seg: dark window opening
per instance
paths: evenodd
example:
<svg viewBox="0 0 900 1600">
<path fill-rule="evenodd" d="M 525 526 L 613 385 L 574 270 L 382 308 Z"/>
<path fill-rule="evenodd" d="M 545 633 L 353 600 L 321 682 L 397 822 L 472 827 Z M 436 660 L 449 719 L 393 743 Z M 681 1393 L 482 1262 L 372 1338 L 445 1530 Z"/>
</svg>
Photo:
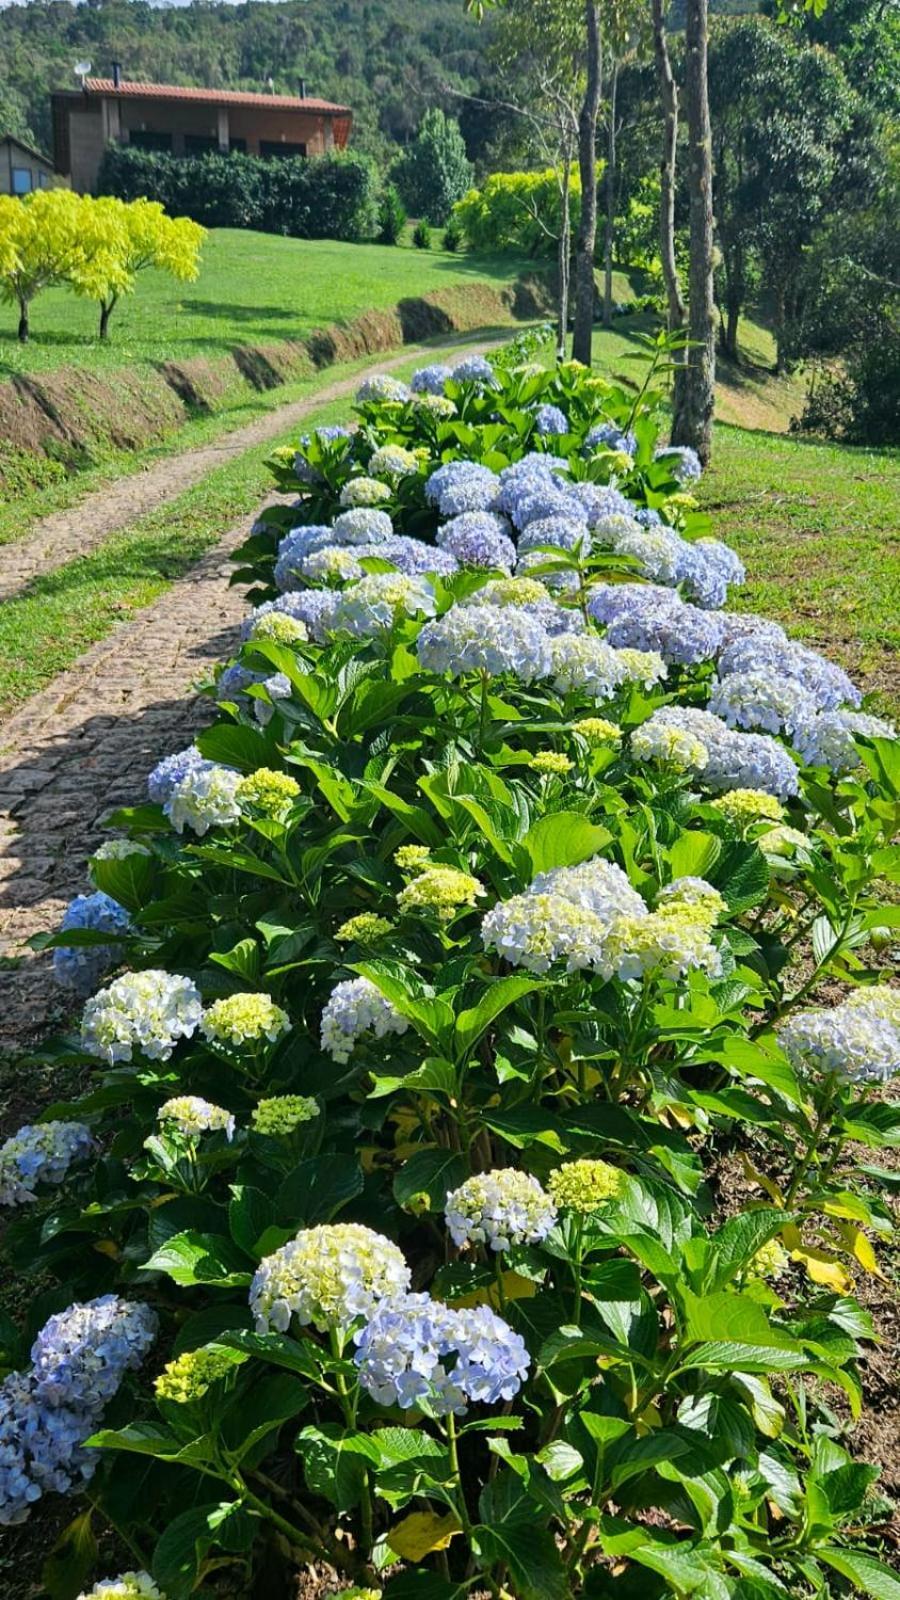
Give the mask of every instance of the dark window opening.
<svg viewBox="0 0 900 1600">
<path fill-rule="evenodd" d="M 270 158 L 307 157 L 307 145 L 303 143 L 293 143 L 274 141 L 260 140 L 259 151 L 261 157 Z"/>
<path fill-rule="evenodd" d="M 129 142 L 131 146 L 148 151 L 164 153 L 172 152 L 172 134 L 145 130 L 130 130 L 129 135 Z"/>
<path fill-rule="evenodd" d="M 185 153 L 189 155 L 200 155 L 219 150 L 218 137 L 211 135 L 185 134 L 184 141 Z"/>
<path fill-rule="evenodd" d="M 12 193 L 16 195 L 23 195 L 31 192 L 33 184 L 31 171 L 26 168 L 12 167 Z"/>
</svg>

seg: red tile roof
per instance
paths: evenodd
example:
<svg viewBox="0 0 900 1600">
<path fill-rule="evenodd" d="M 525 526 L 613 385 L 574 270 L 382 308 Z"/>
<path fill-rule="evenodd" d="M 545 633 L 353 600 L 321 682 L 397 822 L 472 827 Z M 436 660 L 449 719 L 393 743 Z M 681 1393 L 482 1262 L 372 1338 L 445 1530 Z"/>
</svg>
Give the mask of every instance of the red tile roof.
<svg viewBox="0 0 900 1600">
<path fill-rule="evenodd" d="M 87 77 L 84 81 L 84 89 L 89 94 L 127 98 L 186 101 L 212 105 L 228 105 L 349 115 L 349 107 L 317 98 L 302 98 L 263 93 L 180 86 L 125 80 L 116 85 L 113 80 Z"/>
</svg>

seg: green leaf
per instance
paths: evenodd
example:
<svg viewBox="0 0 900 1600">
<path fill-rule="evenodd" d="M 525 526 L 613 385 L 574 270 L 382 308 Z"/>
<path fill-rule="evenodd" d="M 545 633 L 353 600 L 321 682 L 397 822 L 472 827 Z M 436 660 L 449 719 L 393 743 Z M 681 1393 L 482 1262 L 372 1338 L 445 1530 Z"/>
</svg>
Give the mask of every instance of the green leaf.
<svg viewBox="0 0 900 1600">
<path fill-rule="evenodd" d="M 530 864 L 530 876 L 557 868 L 576 865 L 597 854 L 612 839 L 609 830 L 591 823 L 582 813 L 571 811 L 561 811 L 542 817 L 530 827 L 520 844 Z"/>
<path fill-rule="evenodd" d="M 368 1435 L 332 1423 L 320 1427 L 306 1426 L 298 1435 L 295 1447 L 303 1462 L 305 1476 L 310 1491 L 331 1501 L 340 1513 L 351 1510 L 359 1503 L 368 1465 L 377 1465 L 379 1460 L 378 1447 Z"/>
<path fill-rule="evenodd" d="M 255 1260 L 259 1259 L 257 1243 L 266 1230 L 275 1223 L 275 1208 L 270 1198 L 260 1190 L 250 1185 L 232 1185 L 228 1212 L 231 1237 L 240 1250 Z"/>
<path fill-rule="evenodd" d="M 698 830 L 683 832 L 675 842 L 665 853 L 673 878 L 688 876 L 706 877 L 720 856 L 722 847 L 721 840 L 715 835 Z"/>
<path fill-rule="evenodd" d="M 88 1510 L 76 1518 L 60 1533 L 43 1566 L 41 1576 L 43 1585 L 52 1600 L 75 1600 L 87 1588 L 88 1580 L 96 1561 L 98 1549 L 92 1526 L 92 1511 Z"/>
<path fill-rule="evenodd" d="M 758 1249 L 778 1234 L 785 1225 L 785 1213 L 775 1208 L 760 1208 L 731 1217 L 711 1238 L 711 1261 L 707 1287 L 711 1290 L 719 1290 L 732 1280 L 752 1258 Z"/>
<path fill-rule="evenodd" d="M 306 1387 L 294 1376 L 286 1371 L 278 1371 L 256 1379 L 253 1384 L 228 1411 L 223 1428 L 223 1440 L 238 1461 L 269 1435 L 273 1435 L 285 1423 L 299 1415 L 310 1404 Z M 234 1351 L 235 1358 L 239 1359 L 238 1352 Z"/>
<path fill-rule="evenodd" d="M 723 895 L 732 914 L 741 913 L 764 901 L 769 893 L 769 870 L 762 852 L 754 845 L 736 843 L 724 848 L 709 879 Z"/>
<path fill-rule="evenodd" d="M 873 1557 L 857 1550 L 852 1551 L 839 1547 L 819 1546 L 815 1553 L 818 1559 L 824 1562 L 872 1600 L 900 1600 L 900 1580 L 885 1564 Z"/>
<path fill-rule="evenodd" d="M 301 1227 L 331 1221 L 334 1216 L 363 1190 L 364 1182 L 362 1170 L 355 1155 L 331 1152 L 302 1160 L 285 1177 L 278 1194 L 278 1209 L 291 1226 Z"/>
<path fill-rule="evenodd" d="M 424 1568 L 412 1568 L 389 1580 L 383 1592 L 385 1600 L 464 1600 L 471 1590 L 468 1582 L 454 1583 Z"/>
<path fill-rule="evenodd" d="M 698 1345 L 685 1356 L 681 1363 L 682 1370 L 706 1370 L 758 1373 L 799 1370 L 810 1365 L 809 1359 L 799 1346 L 787 1347 L 768 1345 L 757 1345 L 747 1342 L 733 1341 L 711 1341 Z"/>
<path fill-rule="evenodd" d="M 223 1332 L 214 1342 L 227 1348 L 235 1350 L 311 1379 L 317 1379 L 321 1376 L 319 1363 L 309 1347 L 285 1335 L 274 1333 L 259 1334 L 247 1329 L 232 1329 Z"/>
<path fill-rule="evenodd" d="M 174 1235 L 164 1243 L 144 1265 L 142 1271 L 165 1272 L 179 1285 L 212 1284 L 224 1287 L 244 1287 L 250 1284 L 252 1275 L 246 1268 L 245 1257 L 226 1236 L 186 1231 Z"/>
<path fill-rule="evenodd" d="M 419 1151 L 407 1160 L 394 1178 L 393 1187 L 394 1198 L 405 1208 L 417 1195 L 428 1195 L 428 1210 L 437 1211 L 442 1209 L 449 1191 L 458 1187 L 464 1180 L 469 1170 L 467 1162 L 461 1154 L 441 1149 Z"/>
<path fill-rule="evenodd" d="M 188 1600 L 195 1588 L 202 1560 L 215 1544 L 234 1551 L 248 1548 L 254 1536 L 257 1525 L 236 1501 L 204 1504 L 184 1512 L 170 1523 L 156 1544 L 152 1564 L 152 1575 L 169 1600 Z"/>
<path fill-rule="evenodd" d="M 495 981 L 474 1007 L 462 1011 L 456 1021 L 455 1036 L 461 1050 L 468 1053 L 494 1020 L 519 999 L 544 987 L 539 980 L 513 974 Z"/>
<path fill-rule="evenodd" d="M 151 856 L 139 853 L 133 853 L 121 858 L 93 859 L 91 867 L 91 877 L 97 888 L 110 896 L 129 911 L 134 912 L 140 910 L 153 896 L 156 873 L 156 864 Z"/>
<path fill-rule="evenodd" d="M 245 773 L 253 773 L 261 767 L 282 765 L 277 757 L 277 745 L 266 734 L 247 725 L 220 722 L 200 733 L 195 741 L 202 755 L 207 759 L 227 765 Z"/>
<path fill-rule="evenodd" d="M 486 1563 L 506 1563 L 515 1581 L 515 1588 L 525 1600 L 568 1600 L 570 1592 L 561 1557 L 552 1533 L 528 1516 L 525 1504 L 521 1503 L 519 1514 L 504 1520 L 499 1519 L 490 1525 L 480 1524 L 473 1529 L 471 1542 Z"/>
</svg>

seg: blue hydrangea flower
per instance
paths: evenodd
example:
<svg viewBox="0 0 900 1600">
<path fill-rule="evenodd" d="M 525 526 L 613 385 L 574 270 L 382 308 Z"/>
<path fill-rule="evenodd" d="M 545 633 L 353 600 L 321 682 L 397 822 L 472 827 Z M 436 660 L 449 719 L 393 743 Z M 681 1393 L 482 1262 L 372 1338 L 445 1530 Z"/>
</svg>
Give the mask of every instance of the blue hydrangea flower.
<svg viewBox="0 0 900 1600">
<path fill-rule="evenodd" d="M 761 730 L 770 734 L 803 735 L 816 718 L 816 702 L 797 680 L 773 677 L 769 672 L 762 670 L 731 674 L 713 684 L 709 701 L 709 710 L 723 719 L 730 727 Z"/>
<path fill-rule="evenodd" d="M 492 365 L 485 357 L 476 355 L 467 358 L 457 364 L 452 371 L 453 381 L 460 383 L 473 383 L 493 388 L 497 386 L 497 379 Z"/>
<path fill-rule="evenodd" d="M 637 452 L 637 442 L 635 434 L 631 430 L 625 431 L 613 423 L 607 422 L 592 426 L 585 438 L 585 450 L 589 451 L 599 445 L 614 451 L 620 451 L 632 456 Z"/>
<path fill-rule="evenodd" d="M 520 556 L 538 547 L 547 546 L 572 553 L 589 554 L 591 542 L 586 524 L 581 518 L 568 515 L 556 515 L 529 522 L 518 542 L 518 551 Z"/>
<path fill-rule="evenodd" d="M 591 528 L 613 515 L 635 516 L 635 507 L 633 502 L 617 488 L 584 481 L 572 484 L 570 490 L 571 498 L 580 505 Z"/>
<path fill-rule="evenodd" d="M 391 538 L 394 530 L 391 516 L 382 510 L 366 506 L 359 506 L 343 512 L 335 519 L 332 532 L 332 543 L 350 545 L 379 544 Z"/>
<path fill-rule="evenodd" d="M 82 947 L 58 947 L 53 953 L 53 972 L 56 982 L 85 997 L 93 991 L 105 971 L 121 959 L 121 946 L 114 941 L 107 945 Z M 113 934 L 126 932 L 131 924 L 130 913 L 108 894 L 98 891 L 89 895 L 80 894 L 69 903 L 61 923 L 61 931 L 84 929 Z"/>
<path fill-rule="evenodd" d="M 484 672 L 492 677 L 509 673 L 525 684 L 546 675 L 550 669 L 551 641 L 541 626 L 519 608 L 472 604 L 452 607 L 444 616 L 426 624 L 417 639 L 417 655 L 423 670 L 457 677 L 470 672 Z"/>
<path fill-rule="evenodd" d="M 855 743 L 857 737 L 897 739 L 897 730 L 892 724 L 882 719 L 856 711 L 846 710 L 835 710 L 812 716 L 797 732 L 793 740 L 794 745 L 807 765 L 827 768 L 837 775 L 849 773 L 861 765 L 859 754 Z"/>
<path fill-rule="evenodd" d="M 527 1375 L 530 1359 L 522 1338 L 487 1306 L 456 1310 L 434 1301 L 426 1294 L 409 1294 L 382 1301 L 354 1338 L 360 1385 L 381 1405 L 426 1408 L 434 1415 L 464 1414 L 471 1402 L 493 1404 L 514 1399 Z"/>
<path fill-rule="evenodd" d="M 451 554 L 461 566 L 511 571 L 516 559 L 516 549 L 506 531 L 509 525 L 505 518 L 490 512 L 468 512 L 454 518 L 439 529 L 436 536 L 438 546 Z"/>
<path fill-rule="evenodd" d="M 25 1124 L 0 1147 L 0 1205 L 11 1206 L 31 1203 L 35 1198 L 35 1189 L 40 1184 L 58 1185 L 64 1181 L 72 1165 L 86 1159 L 96 1148 L 89 1127 L 77 1122 L 49 1121 L 35 1125 Z"/>
<path fill-rule="evenodd" d="M 155 804 L 165 804 L 170 798 L 175 788 L 189 772 L 207 769 L 213 764 L 203 758 L 198 748 L 192 743 L 187 748 L 163 758 L 156 765 L 148 776 L 147 785 L 149 799 Z"/>
<path fill-rule="evenodd" d="M 691 665 L 713 658 L 721 647 L 724 630 L 719 613 L 701 610 L 683 601 L 675 591 L 662 586 L 623 584 L 597 586 L 592 592 L 588 604 L 589 613 L 599 622 L 607 625 L 607 639 L 614 647 L 658 651 L 669 665 Z"/>
<path fill-rule="evenodd" d="M 719 659 L 719 676 L 723 678 L 735 673 L 750 671 L 765 671 L 775 678 L 790 678 L 800 684 L 814 699 L 819 710 L 831 711 L 845 704 L 859 706 L 861 699 L 860 692 L 841 668 L 815 651 L 767 630 L 756 629 L 742 636 L 740 630 L 725 647 Z"/>
<path fill-rule="evenodd" d="M 361 561 L 370 556 L 391 562 L 398 571 L 408 576 L 452 576 L 459 568 L 459 562 L 450 551 L 409 536 L 396 535 L 382 545 L 370 547 L 360 547 L 357 553 Z"/>
<path fill-rule="evenodd" d="M 498 477 L 487 468 L 476 463 L 459 460 L 446 463 L 430 475 L 425 484 L 425 497 L 445 517 L 454 517 L 469 511 L 491 511 L 494 507 L 500 486 Z"/>
<path fill-rule="evenodd" d="M 446 382 L 454 376 L 453 369 L 447 365 L 439 364 L 431 364 L 415 371 L 411 381 L 411 392 L 419 394 L 443 395 Z"/>
<path fill-rule="evenodd" d="M 691 447 L 670 445 L 659 449 L 655 453 L 655 459 L 666 464 L 680 484 L 686 484 L 698 481 L 702 475 L 703 468 L 699 456 Z"/>
<path fill-rule="evenodd" d="M 569 431 L 569 422 L 564 412 L 557 406 L 550 404 L 544 404 L 537 407 L 535 411 L 535 430 L 541 436 L 565 434 Z"/>
<path fill-rule="evenodd" d="M 559 516 L 566 516 L 572 512 L 572 498 L 568 488 L 549 476 L 545 481 L 530 480 L 522 491 L 514 493 L 509 509 L 515 527 L 521 534 L 532 522 Z"/>
<path fill-rule="evenodd" d="M 658 526 L 663 522 L 659 512 L 654 509 L 646 507 L 642 507 L 637 509 L 632 513 L 636 521 L 643 527 L 648 528 Z"/>
</svg>

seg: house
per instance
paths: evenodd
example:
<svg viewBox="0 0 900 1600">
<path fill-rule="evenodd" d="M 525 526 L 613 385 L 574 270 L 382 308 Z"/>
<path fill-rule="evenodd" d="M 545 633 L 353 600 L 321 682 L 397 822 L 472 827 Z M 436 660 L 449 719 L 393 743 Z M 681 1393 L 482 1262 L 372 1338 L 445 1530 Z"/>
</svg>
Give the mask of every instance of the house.
<svg viewBox="0 0 900 1600">
<path fill-rule="evenodd" d="M 111 79 L 85 77 L 82 90 L 56 92 L 52 96 L 54 158 L 56 172 L 67 177 L 75 191 L 93 193 L 104 149 L 111 141 L 185 157 L 210 151 L 241 152 L 264 157 L 317 155 L 347 145 L 352 125 L 350 108 L 301 93 L 300 97 L 127 81 L 115 65 Z"/>
<path fill-rule="evenodd" d="M 41 188 L 55 187 L 59 182 L 50 159 L 11 135 L 0 138 L 0 194 L 24 195 Z"/>
</svg>

